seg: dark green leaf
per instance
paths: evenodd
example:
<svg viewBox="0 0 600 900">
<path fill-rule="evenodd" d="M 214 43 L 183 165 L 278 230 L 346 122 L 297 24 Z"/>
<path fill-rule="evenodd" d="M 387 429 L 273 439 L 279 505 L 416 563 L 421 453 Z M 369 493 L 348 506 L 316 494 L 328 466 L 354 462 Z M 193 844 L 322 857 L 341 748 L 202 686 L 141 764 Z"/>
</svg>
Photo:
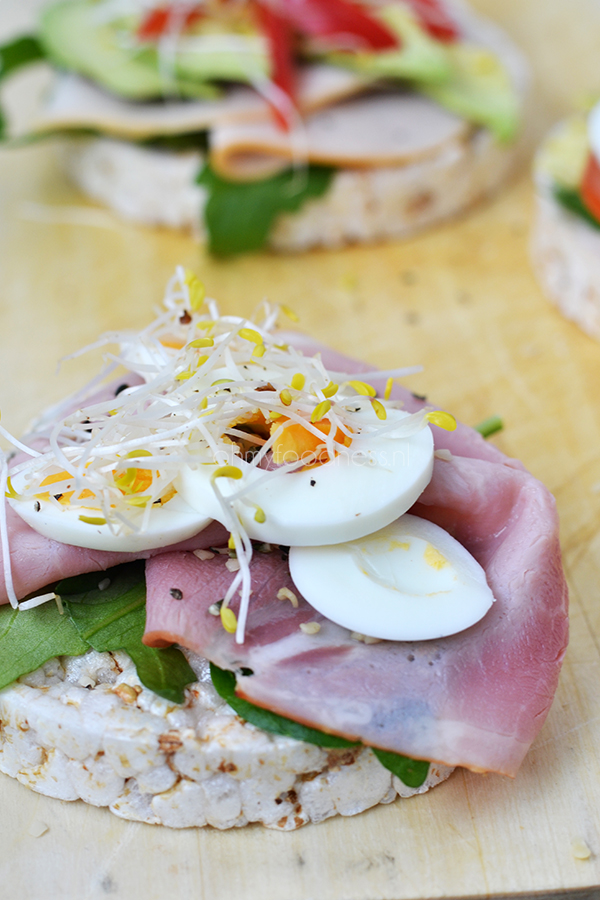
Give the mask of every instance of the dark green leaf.
<svg viewBox="0 0 600 900">
<path fill-rule="evenodd" d="M 175 648 L 158 649 L 147 647 L 142 643 L 145 624 L 145 604 L 146 596 L 143 561 L 137 561 L 102 573 L 83 575 L 61 582 L 56 589 L 61 596 L 68 613 L 82 638 L 98 651 L 111 651 L 124 650 L 132 658 L 141 682 L 160 696 L 175 703 L 184 703 L 184 687 L 197 679 L 182 652 Z M 110 583 L 102 591 L 98 586 L 108 579 Z"/>
<path fill-rule="evenodd" d="M 381 750 L 377 748 L 371 748 L 373 752 L 381 764 L 399 778 L 403 783 L 409 787 L 414 788 L 420 787 L 425 781 L 429 772 L 430 762 L 421 760 L 415 760 L 392 752 Z"/>
<path fill-rule="evenodd" d="M 46 58 L 45 51 L 35 36 L 31 35 L 24 35 L 0 46 L 0 79 L 4 79 L 11 73 L 34 62 L 40 61 Z"/>
<path fill-rule="evenodd" d="M 555 198 L 565 209 L 583 220 L 594 228 L 600 231 L 600 222 L 591 213 L 584 204 L 580 194 L 578 190 L 555 185 L 554 192 Z"/>
<path fill-rule="evenodd" d="M 167 135 L 156 135 L 143 139 L 138 142 L 141 145 L 152 149 L 163 150 L 176 153 L 194 150 L 200 150 L 206 152 L 208 149 L 208 131 L 196 131 L 187 133 Z"/>
<path fill-rule="evenodd" d="M 299 170 L 289 169 L 270 178 L 258 181 L 244 183 L 227 181 L 216 174 L 207 163 L 198 176 L 198 183 L 207 188 L 209 195 L 204 215 L 209 238 L 209 250 L 219 256 L 258 250 L 264 247 L 275 219 L 281 212 L 297 212 L 308 199 L 322 196 L 328 189 L 335 170 L 329 167 L 310 165 Z"/>
<path fill-rule="evenodd" d="M 35 36 L 25 35 L 8 42 L 0 46 L 0 82 L 17 70 L 30 64 L 45 59 L 45 54 L 41 45 Z M 4 138 L 6 129 L 6 119 L 0 107 L 0 139 Z"/>
<path fill-rule="evenodd" d="M 495 415 L 487 418 L 475 426 L 475 430 L 479 432 L 485 439 L 500 431 L 504 428 L 504 424 L 502 420 L 499 416 Z"/>
<path fill-rule="evenodd" d="M 20 611 L 7 606 L 0 608 L 0 688 L 4 688 L 21 676 L 32 672 L 54 656 L 63 655 L 82 655 L 90 647 L 80 635 L 67 615 L 60 615 L 55 603 L 51 601 L 31 610 Z"/>
<path fill-rule="evenodd" d="M 236 681 L 234 673 L 219 668 L 211 663 L 211 678 L 216 691 L 242 718 L 265 731 L 294 738 L 298 740 L 324 747 L 346 747 L 357 746 L 357 742 L 352 742 L 336 735 L 328 734 L 301 724 L 255 705 L 236 696 L 235 691 Z"/>
</svg>

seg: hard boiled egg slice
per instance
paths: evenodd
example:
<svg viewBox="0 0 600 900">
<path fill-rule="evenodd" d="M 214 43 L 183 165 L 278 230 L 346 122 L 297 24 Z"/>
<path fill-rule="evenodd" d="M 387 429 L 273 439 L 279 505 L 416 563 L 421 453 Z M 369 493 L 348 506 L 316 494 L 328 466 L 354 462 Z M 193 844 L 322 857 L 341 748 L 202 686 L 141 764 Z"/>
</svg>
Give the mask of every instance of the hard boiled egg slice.
<svg viewBox="0 0 600 900">
<path fill-rule="evenodd" d="M 132 527 L 115 518 L 111 526 L 105 521 L 102 510 L 73 504 L 62 505 L 51 500 L 8 498 L 10 504 L 22 519 L 35 530 L 48 538 L 75 546 L 108 551 L 136 552 L 171 545 L 193 536 L 205 528 L 212 520 L 189 507 L 179 495 L 175 495 L 163 505 L 157 505 L 151 509 L 147 523 L 143 522 L 143 509 L 131 508 L 127 515 Z M 12 485 L 17 494 L 23 489 L 24 477 L 22 473 L 12 477 Z"/>
<path fill-rule="evenodd" d="M 412 506 L 430 481 L 433 465 L 433 439 L 428 426 L 406 437 L 394 437 L 392 432 L 353 440 L 350 446 L 341 450 L 335 458 L 320 465 L 292 472 L 266 472 L 236 457 L 231 464 L 243 474 L 238 480 L 223 477 L 218 479 L 218 489 L 226 501 L 242 489 L 248 489 L 241 499 L 233 501 L 232 514 L 238 517 L 250 538 L 272 543 L 299 546 L 335 544 L 363 537 L 390 523 Z M 231 530 L 231 521 L 224 518 L 224 509 L 215 493 L 213 476 L 218 467 L 213 465 L 198 465 L 195 469 L 185 464 L 179 474 L 178 489 L 185 500 L 196 510 L 212 517 Z M 388 409 L 389 424 L 396 418 L 399 424 L 408 414 L 397 409 Z M 364 410 L 364 423 L 376 420 L 369 404 Z"/>
<path fill-rule="evenodd" d="M 494 600 L 483 569 L 465 548 L 440 527 L 413 515 L 406 514 L 388 526 L 365 538 L 331 546 L 291 547 L 289 559 L 290 570 L 295 585 L 309 603 L 322 614 L 334 622 L 361 634 L 381 639 L 414 641 L 439 638 L 459 632 L 473 625 L 486 614 Z"/>
</svg>

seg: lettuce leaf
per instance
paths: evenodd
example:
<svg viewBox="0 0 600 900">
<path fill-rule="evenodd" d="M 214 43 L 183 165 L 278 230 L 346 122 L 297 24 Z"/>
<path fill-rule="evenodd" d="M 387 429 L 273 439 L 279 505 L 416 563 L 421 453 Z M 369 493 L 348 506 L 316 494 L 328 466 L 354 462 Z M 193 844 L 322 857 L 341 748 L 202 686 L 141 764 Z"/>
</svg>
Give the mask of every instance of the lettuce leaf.
<svg viewBox="0 0 600 900">
<path fill-rule="evenodd" d="M 251 182 L 231 182 L 217 175 L 207 163 L 197 177 L 197 182 L 208 190 L 208 199 L 204 214 L 209 240 L 209 250 L 216 255 L 228 255 L 258 250 L 264 247 L 276 218 L 281 213 L 298 211 L 307 200 L 321 196 L 328 190 L 335 170 L 331 167 L 311 165 L 299 170 L 290 168 L 270 178 Z"/>
<path fill-rule="evenodd" d="M 314 729 L 257 706 L 235 695 L 236 679 L 232 671 L 223 670 L 210 663 L 211 679 L 217 692 L 229 705 L 242 718 L 265 731 L 289 737 L 323 747 L 347 747 L 360 746 L 360 742 L 353 742 L 341 737 Z M 430 762 L 421 760 L 414 760 L 393 752 L 370 748 L 383 766 L 389 770 L 408 786 L 415 788 L 421 786 L 427 778 Z"/>
</svg>

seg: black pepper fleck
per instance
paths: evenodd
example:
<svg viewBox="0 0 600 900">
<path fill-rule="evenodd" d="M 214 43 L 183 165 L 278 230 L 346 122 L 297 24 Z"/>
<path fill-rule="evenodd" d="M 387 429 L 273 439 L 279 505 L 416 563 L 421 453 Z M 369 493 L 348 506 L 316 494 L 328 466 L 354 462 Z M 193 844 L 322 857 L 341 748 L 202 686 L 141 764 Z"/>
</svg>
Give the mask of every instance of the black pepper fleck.
<svg viewBox="0 0 600 900">
<path fill-rule="evenodd" d="M 180 600 L 183 599 L 183 594 L 181 590 L 177 588 L 171 588 L 170 590 L 170 594 L 172 598 L 176 600 Z"/>
<path fill-rule="evenodd" d="M 413 398 L 420 401 L 425 402 L 427 401 L 427 396 L 412 392 L 412 394 Z"/>
<path fill-rule="evenodd" d="M 58 501 L 62 498 L 63 494 L 61 493 L 57 493 L 59 494 L 54 495 L 54 499 Z"/>
<path fill-rule="evenodd" d="M 129 384 L 123 383 L 116 388 L 115 392 L 115 396 L 118 396 L 120 393 L 129 388 Z"/>
<path fill-rule="evenodd" d="M 315 479 L 311 479 L 310 482 L 310 486 L 314 486 L 316 485 L 316 481 Z"/>
<path fill-rule="evenodd" d="M 41 507 L 41 506 L 40 502 L 36 500 L 34 505 L 34 509 L 36 512 L 40 511 Z"/>
</svg>

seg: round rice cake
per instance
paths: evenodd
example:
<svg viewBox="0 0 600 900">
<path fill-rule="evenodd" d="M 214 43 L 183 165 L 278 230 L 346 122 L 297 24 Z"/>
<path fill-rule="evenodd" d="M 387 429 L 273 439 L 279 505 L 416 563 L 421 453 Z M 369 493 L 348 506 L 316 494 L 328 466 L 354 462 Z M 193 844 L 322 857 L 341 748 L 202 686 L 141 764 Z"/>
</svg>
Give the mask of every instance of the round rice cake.
<svg viewBox="0 0 600 900">
<path fill-rule="evenodd" d="M 256 822 L 284 832 L 337 815 L 353 815 L 378 804 L 424 792 L 450 776 L 450 767 L 432 764 L 425 784 L 415 789 L 406 786 L 379 762 L 369 748 L 327 749 L 266 732 L 242 720 L 213 689 L 206 659 L 188 655 L 199 681 L 187 689 L 185 705 L 177 706 L 142 686 L 128 654 L 91 651 L 80 657 L 51 658 L 44 666 L 0 692 L 0 770 L 35 791 L 60 800 L 82 800 L 96 806 L 105 806 L 122 818 L 179 828 L 209 825 L 223 830 Z"/>
<path fill-rule="evenodd" d="M 336 248 L 344 245 L 406 237 L 463 212 L 498 189 L 523 151 L 523 136 L 510 143 L 499 143 L 488 129 L 472 126 L 426 98 L 410 92 L 394 92 L 390 97 L 374 93 L 375 102 L 396 103 L 378 128 L 360 124 L 357 130 L 377 145 L 380 131 L 391 131 L 394 123 L 415 123 L 396 154 L 400 162 L 386 163 L 381 154 L 377 165 L 348 165 L 338 168 L 324 197 L 307 201 L 298 212 L 277 217 L 268 245 L 278 251 L 302 251 L 314 247 Z M 189 229 L 204 240 L 203 213 L 207 198 L 206 190 L 194 182 L 204 160 L 202 152 L 177 153 L 143 146 L 115 137 L 71 138 L 63 148 L 64 170 L 86 195 L 115 211 L 120 217 L 137 223 Z M 465 36 L 494 52 L 504 63 L 520 101 L 522 118 L 528 97 L 529 69 L 521 53 L 499 27 L 455 3 L 451 8 Z M 315 112 L 315 119 L 324 118 L 323 137 L 329 139 L 332 129 L 328 113 L 338 114 L 337 107 Z M 342 107 L 360 107 L 368 102 L 361 97 L 342 101 Z M 365 160 L 377 157 L 378 147 L 365 150 Z M 219 145 L 221 132 L 214 134 L 211 144 Z M 353 142 L 343 138 L 340 145 L 345 149 Z M 390 134 L 383 143 L 389 148 Z"/>
<path fill-rule="evenodd" d="M 538 152 L 534 167 L 534 176 L 536 191 L 536 211 L 532 234 L 531 250 L 533 266 L 545 293 L 565 317 L 573 321 L 593 338 L 600 339 L 600 231 L 566 209 L 555 197 L 555 188 L 558 183 L 573 187 L 579 183 L 589 150 L 588 145 L 586 119 L 583 114 L 576 114 L 558 125 L 550 134 Z"/>
</svg>

